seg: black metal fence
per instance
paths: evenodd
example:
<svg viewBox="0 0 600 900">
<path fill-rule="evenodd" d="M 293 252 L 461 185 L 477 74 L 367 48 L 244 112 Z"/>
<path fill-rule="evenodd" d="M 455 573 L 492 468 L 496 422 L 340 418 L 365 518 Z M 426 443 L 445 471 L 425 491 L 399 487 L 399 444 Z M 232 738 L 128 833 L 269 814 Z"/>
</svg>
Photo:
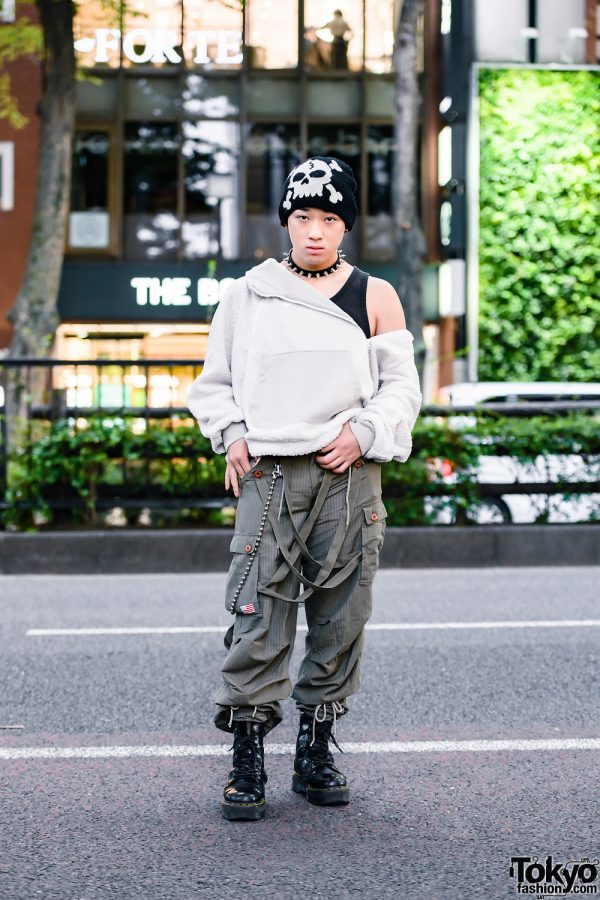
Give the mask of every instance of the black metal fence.
<svg viewBox="0 0 600 900">
<path fill-rule="evenodd" d="M 10 375 L 17 376 L 25 399 L 23 409 L 28 420 L 43 419 L 51 421 L 67 417 L 82 418 L 99 413 L 141 417 L 147 419 L 162 419 L 189 414 L 185 401 L 187 390 L 202 368 L 204 360 L 171 359 L 112 360 L 108 359 L 88 360 L 22 359 L 0 358 L 0 411 L 3 407 Z"/>
<path fill-rule="evenodd" d="M 10 387 L 17 385 L 20 397 L 17 413 L 22 417 L 23 429 L 19 438 L 26 446 L 36 439 L 36 424 L 68 420 L 73 428 L 85 428 L 91 417 L 117 418 L 140 423 L 142 429 L 159 422 L 173 429 L 187 419 L 192 425 L 194 421 L 186 405 L 189 388 L 202 369 L 203 361 L 185 359 L 93 360 L 17 359 L 0 358 L 0 509 L 7 509 L 8 468 L 11 429 L 7 423 L 6 402 Z M 512 417 L 529 417 L 540 414 L 557 416 L 576 411 L 600 410 L 600 402 L 588 399 L 579 401 L 499 402 L 467 406 L 424 405 L 420 415 L 442 417 L 468 415 L 484 410 Z M 550 495 L 564 492 L 565 484 L 548 481 L 521 481 L 481 483 L 477 486 L 479 495 L 498 505 L 506 519 L 502 496 L 511 494 Z M 160 491 L 153 491 L 149 460 L 147 460 L 147 480 L 141 495 L 128 497 L 127 505 L 133 509 L 146 507 L 175 508 L 181 504 L 181 498 L 162 496 Z M 231 497 L 217 496 L 214 486 L 208 485 L 195 496 L 185 498 L 185 507 L 198 508 L 220 507 L 234 503 Z M 123 495 L 123 486 L 112 492 L 109 487 L 97 501 L 97 509 L 107 509 L 115 506 Z M 569 482 L 569 491 L 583 494 L 600 492 L 600 486 L 592 481 Z M 73 502 L 71 498 L 56 496 L 49 502 L 54 509 L 64 508 Z M 125 475 L 128 464 L 123 461 Z"/>
</svg>

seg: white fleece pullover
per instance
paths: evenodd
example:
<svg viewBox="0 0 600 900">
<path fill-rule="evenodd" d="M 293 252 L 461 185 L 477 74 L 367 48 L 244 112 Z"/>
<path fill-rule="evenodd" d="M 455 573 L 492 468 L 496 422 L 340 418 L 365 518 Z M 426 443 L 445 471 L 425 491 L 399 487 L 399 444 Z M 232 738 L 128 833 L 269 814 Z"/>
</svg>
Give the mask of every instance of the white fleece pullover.
<svg viewBox="0 0 600 900">
<path fill-rule="evenodd" d="M 379 462 L 394 460 L 405 463 L 412 450 L 411 434 L 422 400 L 413 349 L 413 335 L 406 328 L 367 338 L 359 325 L 348 314 L 306 282 L 295 276 L 271 257 L 233 282 L 225 293 L 213 317 L 203 370 L 191 387 L 188 399 L 189 407 L 216 453 L 224 453 L 232 442 L 244 436 L 251 456 L 274 455 L 293 456 L 315 452 L 338 437 L 346 421 L 359 442 L 362 457 Z"/>
</svg>

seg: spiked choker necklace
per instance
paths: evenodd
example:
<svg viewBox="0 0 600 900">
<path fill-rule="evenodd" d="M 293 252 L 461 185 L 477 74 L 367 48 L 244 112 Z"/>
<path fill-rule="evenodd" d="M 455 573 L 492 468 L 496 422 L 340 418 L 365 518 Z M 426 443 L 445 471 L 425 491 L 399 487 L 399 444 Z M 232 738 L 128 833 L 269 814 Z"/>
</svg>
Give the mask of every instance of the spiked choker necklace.
<svg viewBox="0 0 600 900">
<path fill-rule="evenodd" d="M 297 265 L 292 259 L 291 250 L 284 254 L 286 265 L 295 272 L 308 278 L 325 276 L 330 274 L 337 270 L 341 266 L 343 255 L 338 250 L 336 262 L 324 269 L 318 270 L 307 270 Z"/>
</svg>

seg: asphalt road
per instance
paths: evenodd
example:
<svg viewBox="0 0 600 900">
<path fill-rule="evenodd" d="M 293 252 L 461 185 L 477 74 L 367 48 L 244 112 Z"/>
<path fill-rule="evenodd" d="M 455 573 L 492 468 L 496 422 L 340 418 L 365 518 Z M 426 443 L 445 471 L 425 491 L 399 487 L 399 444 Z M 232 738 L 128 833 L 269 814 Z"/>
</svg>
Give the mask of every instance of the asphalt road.
<svg viewBox="0 0 600 900">
<path fill-rule="evenodd" d="M 346 752 L 335 759 L 349 779 L 353 799 L 348 807 L 318 809 L 290 791 L 296 714 L 289 702 L 284 723 L 267 738 L 268 810 L 262 822 L 236 823 L 221 819 L 219 801 L 230 761 L 228 736 L 212 727 L 212 702 L 223 652 L 221 631 L 231 622 L 223 607 L 224 575 L 86 576 L 3 576 L 0 585 L 0 900 L 193 900 L 197 898 L 383 898 L 444 900 L 517 898 L 517 881 L 509 873 L 512 856 L 567 866 L 566 873 L 587 858 L 578 874 L 600 893 L 600 878 L 590 881 L 600 850 L 600 597 L 597 568 L 380 570 L 375 585 L 375 608 L 366 639 L 361 692 L 350 699 L 351 711 L 338 725 L 337 738 Z M 197 629 L 171 632 L 114 633 L 115 629 Z M 299 663 L 304 634 L 299 632 L 293 667 Z M 75 633 L 73 629 L 100 629 L 102 633 Z"/>
</svg>

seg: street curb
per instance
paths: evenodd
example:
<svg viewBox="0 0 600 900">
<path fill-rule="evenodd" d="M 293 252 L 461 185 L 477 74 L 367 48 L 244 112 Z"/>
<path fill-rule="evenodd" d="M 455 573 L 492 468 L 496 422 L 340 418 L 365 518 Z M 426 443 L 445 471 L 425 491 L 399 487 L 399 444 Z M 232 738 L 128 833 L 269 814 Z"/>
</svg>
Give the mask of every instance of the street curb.
<svg viewBox="0 0 600 900">
<path fill-rule="evenodd" d="M 229 547 L 233 531 L 229 529 L 177 530 L 115 529 L 108 531 L 88 531 L 28 533 L 0 533 L 0 574 L 48 574 L 191 573 L 226 572 L 231 558 Z M 388 527 L 380 559 L 380 568 L 425 568 L 448 567 L 592 565 L 600 564 L 600 528 L 596 525 L 555 525 L 496 525 L 468 527 L 448 526 L 413 528 Z"/>
</svg>

